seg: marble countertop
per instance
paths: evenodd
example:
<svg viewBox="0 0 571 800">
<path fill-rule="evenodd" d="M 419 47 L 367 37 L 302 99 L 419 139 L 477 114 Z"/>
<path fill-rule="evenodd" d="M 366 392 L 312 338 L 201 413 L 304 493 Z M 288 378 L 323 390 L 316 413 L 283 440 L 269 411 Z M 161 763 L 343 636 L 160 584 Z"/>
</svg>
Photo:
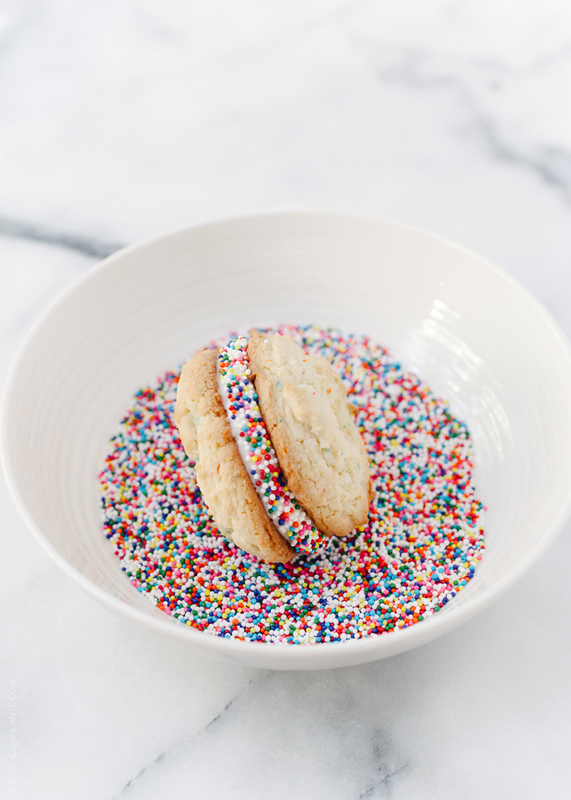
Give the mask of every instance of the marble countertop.
<svg viewBox="0 0 571 800">
<path fill-rule="evenodd" d="M 532 289 L 571 336 L 571 5 L 563 0 L 288 0 L 104 0 L 91 4 L 60 0 L 6 0 L 0 14 L 0 374 L 3 381 L 24 334 L 50 302 L 101 258 L 125 244 L 212 218 L 276 208 L 326 209 L 376 215 L 417 225 L 446 236 L 490 258 Z M 307 798 L 314 800 L 568 798 L 571 776 L 567 744 L 571 736 L 571 581 L 571 525 L 519 584 L 485 613 L 448 636 L 407 654 L 363 667 L 315 673 L 274 673 L 203 661 L 162 638 L 150 638 L 98 605 L 58 570 L 18 517 L 2 478 L 1 499 L 0 665 L 3 720 L 0 730 L 0 796 L 26 799 L 89 800 L 222 797 L 253 800 Z"/>
</svg>

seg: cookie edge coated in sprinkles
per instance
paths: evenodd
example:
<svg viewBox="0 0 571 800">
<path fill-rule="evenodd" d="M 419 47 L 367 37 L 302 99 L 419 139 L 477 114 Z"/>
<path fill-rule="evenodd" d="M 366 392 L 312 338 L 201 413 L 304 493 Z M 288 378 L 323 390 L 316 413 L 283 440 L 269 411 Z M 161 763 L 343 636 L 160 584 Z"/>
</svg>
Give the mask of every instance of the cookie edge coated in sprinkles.
<svg viewBox="0 0 571 800">
<path fill-rule="evenodd" d="M 289 489 L 261 412 L 255 387 L 249 377 L 248 337 L 238 336 L 220 349 L 217 360 L 218 385 L 222 401 L 226 410 L 231 430 L 251 481 L 277 531 L 286 538 L 297 552 L 305 554 L 324 549 L 330 539 L 320 532 Z"/>
</svg>

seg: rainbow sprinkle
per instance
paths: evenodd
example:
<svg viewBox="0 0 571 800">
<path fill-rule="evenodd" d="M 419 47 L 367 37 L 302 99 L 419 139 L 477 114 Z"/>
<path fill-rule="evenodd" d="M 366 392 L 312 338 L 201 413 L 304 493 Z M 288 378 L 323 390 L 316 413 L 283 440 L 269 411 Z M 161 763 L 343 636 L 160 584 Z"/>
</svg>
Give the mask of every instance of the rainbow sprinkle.
<svg viewBox="0 0 571 800">
<path fill-rule="evenodd" d="M 249 376 L 248 338 L 238 337 L 220 349 L 218 360 L 219 388 L 224 407 L 228 413 L 230 426 L 246 468 L 268 514 L 279 533 L 286 537 L 294 549 L 302 554 L 322 549 L 330 541 L 315 526 L 289 490 L 271 441 L 257 401 L 258 397 Z"/>
<path fill-rule="evenodd" d="M 269 565 L 234 547 L 216 529 L 195 483 L 193 465 L 187 459 L 172 420 L 178 375 L 170 371 L 155 384 L 139 391 L 113 439 L 100 477 L 104 529 L 131 583 L 158 607 L 188 626 L 216 635 L 254 641 L 305 644 L 351 640 L 407 627 L 439 611 L 469 582 L 484 552 L 483 507 L 474 495 L 471 441 L 465 425 L 453 417 L 445 403 L 414 375 L 403 370 L 391 354 L 366 338 L 313 327 L 282 326 L 278 332 L 290 334 L 304 350 L 328 358 L 346 385 L 350 399 L 358 409 L 356 418 L 370 457 L 373 492 L 368 524 L 342 539 L 333 537 L 325 551 L 297 557 L 286 565 Z"/>
</svg>

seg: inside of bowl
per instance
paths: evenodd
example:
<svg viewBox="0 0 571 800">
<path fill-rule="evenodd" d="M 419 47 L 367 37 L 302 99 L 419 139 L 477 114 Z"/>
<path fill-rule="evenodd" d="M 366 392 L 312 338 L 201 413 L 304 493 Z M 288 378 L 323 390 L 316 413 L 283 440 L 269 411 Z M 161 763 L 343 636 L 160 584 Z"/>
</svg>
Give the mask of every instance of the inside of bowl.
<svg viewBox="0 0 571 800">
<path fill-rule="evenodd" d="M 97 478 L 110 438 L 136 390 L 227 331 L 286 322 L 331 325 L 366 334 L 394 351 L 408 368 L 414 369 L 468 423 L 475 443 L 478 493 L 488 508 L 486 522 L 487 554 L 474 579 L 445 610 L 449 615 L 521 569 L 552 538 L 567 512 L 571 482 L 571 365 L 567 343 L 539 304 L 505 275 L 477 257 L 428 234 L 376 221 L 312 214 L 290 214 L 236 220 L 189 230 L 117 254 L 95 270 L 58 303 L 30 337 L 18 363 L 6 398 L 4 444 L 13 483 L 32 522 L 56 553 L 89 581 L 121 601 L 172 623 L 128 583 L 101 529 Z"/>
</svg>

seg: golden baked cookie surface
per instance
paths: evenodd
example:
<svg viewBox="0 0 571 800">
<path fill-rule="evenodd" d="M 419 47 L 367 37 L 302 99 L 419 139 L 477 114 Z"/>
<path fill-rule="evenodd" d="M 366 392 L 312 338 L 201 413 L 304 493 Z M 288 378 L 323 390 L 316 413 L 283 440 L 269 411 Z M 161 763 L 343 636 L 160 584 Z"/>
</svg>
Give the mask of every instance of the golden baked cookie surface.
<svg viewBox="0 0 571 800">
<path fill-rule="evenodd" d="M 369 466 L 365 446 L 355 424 L 344 386 L 327 361 L 319 356 L 306 354 L 290 337 L 277 334 L 268 336 L 252 330 L 248 347 L 248 355 L 261 410 L 290 489 L 321 531 L 329 535 L 343 536 L 366 522 L 369 503 Z"/>
</svg>

